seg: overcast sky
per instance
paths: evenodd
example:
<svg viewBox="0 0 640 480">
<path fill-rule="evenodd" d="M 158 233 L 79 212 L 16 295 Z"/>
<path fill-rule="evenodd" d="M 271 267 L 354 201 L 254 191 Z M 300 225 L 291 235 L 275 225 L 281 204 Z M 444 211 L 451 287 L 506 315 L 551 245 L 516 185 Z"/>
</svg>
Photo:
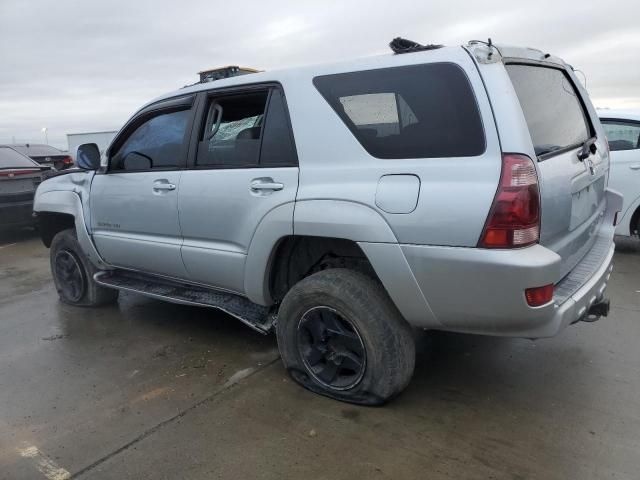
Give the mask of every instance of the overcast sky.
<svg viewBox="0 0 640 480">
<path fill-rule="evenodd" d="M 338 60 L 387 52 L 387 43 L 397 35 L 423 43 L 463 44 L 470 39 L 491 37 L 495 42 L 531 46 L 556 54 L 584 72 L 592 99 L 597 107 L 640 108 L 640 0 L 544 0 L 526 1 L 428 0 L 305 1 L 299 0 L 239 1 L 49 0 L 0 0 L 0 142 L 44 142 L 43 126 L 48 128 L 49 143 L 66 149 L 66 133 L 108 130 L 117 130 L 140 105 L 158 95 L 197 80 L 196 72 L 209 67 L 231 64 L 267 69 Z"/>
</svg>

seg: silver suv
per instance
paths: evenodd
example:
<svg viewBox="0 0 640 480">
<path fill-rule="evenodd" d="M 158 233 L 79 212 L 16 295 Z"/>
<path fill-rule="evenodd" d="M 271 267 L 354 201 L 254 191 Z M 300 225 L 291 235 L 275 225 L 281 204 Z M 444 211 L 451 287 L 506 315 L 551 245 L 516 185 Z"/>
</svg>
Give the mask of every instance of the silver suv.
<svg viewBox="0 0 640 480">
<path fill-rule="evenodd" d="M 408 48 L 403 52 L 337 64 L 249 74 L 183 88 L 146 104 L 125 124 L 102 159 L 93 143 L 78 148 L 78 169 L 49 178 L 38 188 L 34 209 L 40 220 L 44 244 L 51 248 L 51 269 L 62 302 L 92 306 L 116 300 L 119 289 L 164 300 L 221 309 L 262 333 L 275 330 L 282 359 L 292 378 L 309 390 L 348 402 L 380 405 L 405 389 L 413 373 L 415 352 L 412 327 L 491 335 L 537 338 L 553 336 L 570 324 L 607 315 L 609 305 L 604 295 L 612 267 L 614 222 L 622 196 L 607 189 L 609 155 L 602 127 L 587 94 L 570 67 L 560 59 L 537 50 L 473 42 L 461 47 Z"/>
</svg>

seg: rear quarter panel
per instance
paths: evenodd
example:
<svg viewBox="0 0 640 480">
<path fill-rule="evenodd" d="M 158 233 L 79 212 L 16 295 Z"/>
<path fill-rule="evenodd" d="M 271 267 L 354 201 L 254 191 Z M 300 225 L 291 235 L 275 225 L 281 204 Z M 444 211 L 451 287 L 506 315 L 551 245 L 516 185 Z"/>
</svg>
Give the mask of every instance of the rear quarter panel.
<svg viewBox="0 0 640 480">
<path fill-rule="evenodd" d="M 362 68 L 357 62 L 316 70 L 305 82 L 296 77 L 282 79 L 289 107 L 300 163 L 300 182 L 297 199 L 298 205 L 309 202 L 330 200 L 358 204 L 367 207 L 384 220 L 399 243 L 462 246 L 476 246 L 495 193 L 501 169 L 500 147 L 490 105 L 476 66 L 463 48 L 444 48 L 439 50 L 410 54 L 378 57 L 372 62 L 370 58 Z M 313 77 L 319 75 L 436 62 L 454 63 L 462 68 L 473 88 L 484 125 L 486 140 L 485 154 L 475 157 L 412 159 L 377 159 L 368 154 L 312 83 Z M 380 178 L 386 175 L 407 175 L 419 177 L 420 184 L 416 208 L 410 213 L 397 214 L 384 212 L 376 203 L 376 191 Z M 308 228 L 315 220 L 304 216 L 314 210 L 306 207 L 296 210 L 294 218 L 294 232 Z M 377 240 L 357 237 L 356 241 L 375 241 Z M 345 224 L 345 238 L 349 238 L 348 228 Z"/>
</svg>

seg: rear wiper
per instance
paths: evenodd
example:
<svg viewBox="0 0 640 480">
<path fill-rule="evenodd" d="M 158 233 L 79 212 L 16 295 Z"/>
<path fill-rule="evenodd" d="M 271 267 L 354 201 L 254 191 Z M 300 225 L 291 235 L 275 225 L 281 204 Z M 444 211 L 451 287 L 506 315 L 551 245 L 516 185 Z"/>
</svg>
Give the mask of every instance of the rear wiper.
<svg viewBox="0 0 640 480">
<path fill-rule="evenodd" d="M 583 161 L 588 158 L 591 154 L 595 154 L 597 150 L 597 147 L 595 143 L 597 139 L 596 137 L 592 137 L 584 142 L 580 151 L 577 155 L 579 160 Z"/>
</svg>

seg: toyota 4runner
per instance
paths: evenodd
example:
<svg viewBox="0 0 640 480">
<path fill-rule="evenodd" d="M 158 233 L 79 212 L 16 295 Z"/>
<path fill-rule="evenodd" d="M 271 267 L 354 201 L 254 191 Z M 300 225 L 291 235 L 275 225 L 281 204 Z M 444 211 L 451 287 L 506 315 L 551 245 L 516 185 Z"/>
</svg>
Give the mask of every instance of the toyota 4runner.
<svg viewBox="0 0 640 480">
<path fill-rule="evenodd" d="M 120 289 L 168 301 L 220 309 L 262 333 L 275 330 L 283 363 L 294 380 L 312 391 L 345 401 L 366 404 L 381 404 L 405 389 L 413 373 L 415 352 L 412 327 L 491 335 L 536 338 L 553 336 L 570 324 L 598 319 L 609 311 L 605 291 L 612 267 L 614 224 L 622 196 L 608 189 L 609 154 L 604 132 L 585 90 L 565 61 L 540 51 L 475 41 L 460 47 L 407 48 L 403 52 L 336 64 L 249 74 L 190 86 L 158 98 L 140 109 L 123 127 L 102 159 L 94 143 L 78 147 L 77 169 L 51 177 L 39 186 L 34 205 L 45 245 L 50 247 L 53 278 L 62 302 L 89 307 L 115 301 Z"/>
</svg>

